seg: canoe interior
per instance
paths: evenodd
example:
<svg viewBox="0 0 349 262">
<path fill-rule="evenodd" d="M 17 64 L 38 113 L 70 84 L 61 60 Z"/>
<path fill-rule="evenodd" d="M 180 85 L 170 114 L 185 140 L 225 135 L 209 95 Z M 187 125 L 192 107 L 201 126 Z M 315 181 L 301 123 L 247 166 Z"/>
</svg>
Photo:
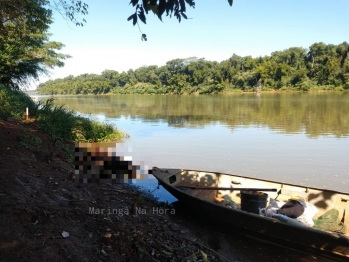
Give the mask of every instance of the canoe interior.
<svg viewBox="0 0 349 262">
<path fill-rule="evenodd" d="M 264 192 L 268 194 L 268 203 L 270 198 L 286 201 L 293 197 L 300 197 L 317 207 L 318 213 L 312 218 L 316 219 L 329 210 L 335 207 L 339 212 L 339 219 L 346 225 L 347 229 L 345 236 L 349 236 L 349 194 L 327 190 L 323 190 L 309 187 L 256 179 L 233 175 L 229 175 L 221 173 L 199 171 L 193 170 L 167 169 L 168 173 L 159 172 L 155 172 L 156 176 L 164 182 L 174 187 L 183 186 L 212 187 L 256 188 L 276 188 L 278 192 Z M 229 202 L 236 204 L 235 208 L 239 208 L 240 202 L 240 191 L 220 190 L 212 190 L 186 189 L 185 192 L 201 199 L 225 205 Z"/>
</svg>

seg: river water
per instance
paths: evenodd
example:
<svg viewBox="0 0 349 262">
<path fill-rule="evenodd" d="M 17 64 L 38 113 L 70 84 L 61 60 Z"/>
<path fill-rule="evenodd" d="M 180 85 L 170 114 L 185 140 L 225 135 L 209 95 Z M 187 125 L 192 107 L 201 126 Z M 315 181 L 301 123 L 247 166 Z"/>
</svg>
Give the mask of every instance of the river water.
<svg viewBox="0 0 349 262">
<path fill-rule="evenodd" d="M 122 151 L 127 155 L 132 155 L 134 160 L 150 166 L 184 168 L 231 173 L 241 175 L 340 191 L 349 192 L 349 92 L 322 92 L 317 93 L 275 93 L 184 96 L 144 95 L 56 96 L 55 104 L 60 105 L 64 104 L 68 109 L 103 122 L 107 122 L 128 133 L 131 137 L 123 144 Z M 151 179 L 136 182 L 151 189 L 157 184 Z M 165 200 L 172 201 L 171 196 L 162 191 L 154 194 Z M 40 100 L 48 97 L 39 97 Z"/>
</svg>

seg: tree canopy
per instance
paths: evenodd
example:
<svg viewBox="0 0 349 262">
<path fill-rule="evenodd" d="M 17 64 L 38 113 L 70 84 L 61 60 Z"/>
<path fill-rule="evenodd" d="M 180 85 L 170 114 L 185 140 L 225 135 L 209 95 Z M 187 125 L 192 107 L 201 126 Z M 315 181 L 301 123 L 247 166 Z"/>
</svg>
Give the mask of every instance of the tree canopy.
<svg viewBox="0 0 349 262">
<path fill-rule="evenodd" d="M 47 73 L 47 68 L 60 67 L 64 66 L 63 60 L 71 56 L 63 54 L 57 52 L 63 47 L 63 43 L 57 42 L 49 41 L 49 27 L 52 22 L 52 9 L 54 8 L 60 12 L 65 12 L 65 16 L 78 25 L 82 25 L 83 22 L 78 21 L 78 14 L 87 14 L 87 9 L 86 5 L 80 3 L 76 3 L 72 0 L 71 3 L 76 5 L 67 5 L 65 1 L 58 0 L 51 3 L 46 0 L 1 0 L 0 5 L 0 83 L 16 88 L 31 79 L 37 79 L 40 74 Z"/>
<path fill-rule="evenodd" d="M 346 42 L 336 45 L 320 43 L 311 44 L 310 48 L 292 47 L 282 51 L 275 51 L 269 56 L 253 58 L 249 56 L 242 57 L 234 54 L 228 59 L 221 62 L 208 61 L 203 58 L 192 57 L 185 59 L 176 59 L 169 61 L 163 66 L 159 67 L 154 65 L 141 67 L 135 70 L 130 69 L 126 72 L 119 72 L 112 70 L 105 70 L 100 75 L 94 74 L 84 74 L 76 77 L 70 76 L 63 79 L 50 80 L 39 85 L 38 90 L 40 94 L 100 94 L 111 93 L 130 94 L 134 93 L 143 94 L 185 94 L 198 93 L 203 94 L 234 91 L 232 90 L 255 91 L 259 88 L 263 90 L 277 90 L 288 89 L 305 91 L 322 89 L 329 90 L 337 89 L 338 90 L 349 89 L 349 44 Z"/>
<path fill-rule="evenodd" d="M 52 10 L 56 10 L 64 17 L 79 26 L 83 26 L 87 21 L 82 17 L 88 14 L 88 5 L 82 1 L 78 0 L 0 0 L 0 83 L 16 88 L 31 79 L 37 79 L 40 74 L 47 73 L 47 69 L 57 66 L 60 67 L 64 66 L 64 60 L 71 56 L 57 52 L 63 47 L 63 43 L 49 41 L 49 27 L 52 22 Z M 146 16 L 151 10 L 162 22 L 162 16 L 166 11 L 166 16 L 174 17 L 180 22 L 182 18 L 187 19 L 186 11 L 188 6 L 194 8 L 195 4 L 194 0 L 131 0 L 130 4 L 135 8 L 135 13 L 129 16 L 127 20 L 132 20 L 133 25 L 138 24 L 138 19 L 146 24 Z M 142 33 L 142 40 L 147 40 L 146 34 Z M 233 5 L 233 0 L 228 0 L 229 5 Z"/>
</svg>

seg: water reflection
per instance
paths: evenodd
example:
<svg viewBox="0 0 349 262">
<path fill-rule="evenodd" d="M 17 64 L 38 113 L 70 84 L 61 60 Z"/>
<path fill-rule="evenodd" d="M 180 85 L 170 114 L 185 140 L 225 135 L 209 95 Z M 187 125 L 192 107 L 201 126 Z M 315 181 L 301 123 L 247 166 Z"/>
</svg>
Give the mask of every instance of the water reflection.
<svg viewBox="0 0 349 262">
<path fill-rule="evenodd" d="M 107 96 L 58 96 L 55 103 L 85 114 L 99 120 L 111 123 L 130 134 L 129 142 L 140 159 L 152 158 L 152 166 L 180 168 L 222 172 L 266 179 L 348 192 L 349 157 L 349 93 L 345 92 L 339 93 L 300 93 L 262 94 L 258 97 L 254 94 L 219 95 L 215 96 L 165 96 L 129 95 Z"/>
<path fill-rule="evenodd" d="M 349 136 L 349 92 L 337 92 L 335 93 L 295 93 L 257 94 L 246 94 L 199 96 L 129 95 L 83 96 L 57 96 L 55 103 L 60 105 L 64 104 L 70 109 L 87 114 L 101 114 L 109 118 L 129 117 L 133 119 L 140 118 L 146 122 L 156 123 L 160 121 L 166 121 L 168 125 L 178 128 L 197 128 L 212 124 L 218 121 L 223 125 L 229 126 L 232 130 L 236 127 L 247 127 L 252 125 L 258 127 L 266 127 L 270 129 L 289 134 L 300 133 L 305 133 L 310 137 L 317 137 L 321 135 L 334 135 L 338 137 Z"/>
<path fill-rule="evenodd" d="M 133 183 L 134 185 L 142 187 L 151 192 L 155 197 L 164 202 L 172 203 L 178 200 L 177 199 L 165 189 L 162 186 L 158 187 L 158 183 L 156 179 L 154 178 L 152 179 L 141 179 L 133 181 Z"/>
</svg>

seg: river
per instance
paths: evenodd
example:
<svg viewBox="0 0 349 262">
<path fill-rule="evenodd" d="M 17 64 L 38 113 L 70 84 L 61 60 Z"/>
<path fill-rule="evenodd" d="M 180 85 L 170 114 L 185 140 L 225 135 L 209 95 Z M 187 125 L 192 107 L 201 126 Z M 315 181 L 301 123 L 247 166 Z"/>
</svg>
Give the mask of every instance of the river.
<svg viewBox="0 0 349 262">
<path fill-rule="evenodd" d="M 112 123 L 118 128 L 128 133 L 130 137 L 124 144 L 118 145 L 124 155 L 132 155 L 135 162 L 152 167 L 184 168 L 224 172 L 241 175 L 340 191 L 349 193 L 349 92 L 325 92 L 303 93 L 289 92 L 291 93 L 277 93 L 183 96 L 148 95 L 56 96 L 55 104 L 62 105 L 82 115 L 104 122 Z M 136 180 L 136 184 L 152 190 L 158 186 L 154 178 Z M 155 190 L 154 195 L 165 201 L 172 202 L 177 200 L 162 188 Z M 238 237 L 232 246 L 253 249 L 262 249 L 249 242 L 240 243 L 242 238 Z M 263 247 L 270 253 L 275 249 Z M 48 98 L 39 96 L 40 101 Z M 281 249 L 279 256 L 286 252 Z M 254 258 L 248 257 L 247 260 L 254 261 Z M 216 232 L 212 229 L 209 234 Z M 244 252 L 245 256 L 250 252 Z"/>
</svg>

